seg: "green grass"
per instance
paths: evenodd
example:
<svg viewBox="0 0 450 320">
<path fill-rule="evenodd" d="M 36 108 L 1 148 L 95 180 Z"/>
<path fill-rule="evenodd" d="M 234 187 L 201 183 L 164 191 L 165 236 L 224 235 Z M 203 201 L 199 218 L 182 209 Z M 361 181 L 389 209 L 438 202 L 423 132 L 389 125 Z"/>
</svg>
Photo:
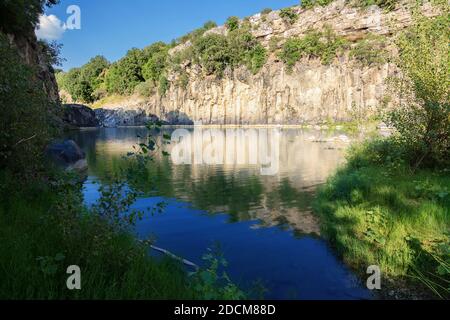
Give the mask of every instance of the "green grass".
<svg viewBox="0 0 450 320">
<path fill-rule="evenodd" d="M 437 297 L 449 297 L 450 270 L 449 270 L 450 186 L 450 172 L 443 170 L 424 170 L 413 173 L 406 167 L 397 161 L 394 157 L 380 160 L 379 155 L 374 151 L 376 143 L 370 143 L 351 151 L 348 164 L 335 174 L 319 192 L 314 206 L 322 220 L 324 233 L 335 246 L 346 262 L 358 272 L 363 275 L 369 265 L 379 265 L 386 278 L 406 280 L 410 284 L 421 283 Z"/>
<path fill-rule="evenodd" d="M 169 259 L 156 259 L 148 256 L 148 247 L 136 240 L 133 234 L 125 230 L 119 230 L 82 206 L 79 186 L 66 177 L 55 180 L 50 184 L 46 180 L 40 183 L 34 182 L 27 185 L 6 183 L 9 177 L 1 177 L 0 182 L 1 199 L 0 209 L 0 299 L 159 299 L 225 299 L 246 298 L 237 287 L 217 276 L 217 268 L 200 269 L 199 274 L 189 277 L 180 263 Z M 81 269 L 81 290 L 69 291 L 66 286 L 68 275 L 66 271 L 69 265 L 78 265 Z M 208 261 L 212 263 L 217 262 L 209 256 Z M 202 281 L 203 278 L 215 281 Z"/>
</svg>

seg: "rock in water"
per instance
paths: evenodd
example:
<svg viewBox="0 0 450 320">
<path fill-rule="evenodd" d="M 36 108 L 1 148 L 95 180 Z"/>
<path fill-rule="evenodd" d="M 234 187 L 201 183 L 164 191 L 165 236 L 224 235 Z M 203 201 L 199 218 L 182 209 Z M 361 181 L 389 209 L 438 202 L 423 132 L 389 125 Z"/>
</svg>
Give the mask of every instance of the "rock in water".
<svg viewBox="0 0 450 320">
<path fill-rule="evenodd" d="M 94 111 L 90 108 L 84 105 L 76 104 L 67 104 L 63 106 L 64 110 L 63 121 L 71 126 L 78 127 L 96 127 L 100 125 L 97 119 Z"/>
<path fill-rule="evenodd" d="M 58 165 L 63 167 L 69 170 L 74 169 L 72 170 L 82 171 L 87 169 L 87 162 L 85 158 L 86 156 L 84 152 L 80 148 L 73 140 L 65 140 L 65 141 L 52 144 L 48 146 L 46 152 L 49 157 Z"/>
</svg>

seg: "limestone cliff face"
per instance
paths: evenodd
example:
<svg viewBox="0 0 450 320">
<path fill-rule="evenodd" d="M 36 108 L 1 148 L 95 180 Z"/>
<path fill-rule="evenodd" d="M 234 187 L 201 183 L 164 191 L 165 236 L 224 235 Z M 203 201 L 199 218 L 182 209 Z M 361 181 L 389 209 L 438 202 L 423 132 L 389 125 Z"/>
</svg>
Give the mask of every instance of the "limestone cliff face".
<svg viewBox="0 0 450 320">
<path fill-rule="evenodd" d="M 190 78 L 189 85 L 184 89 L 172 84 L 164 97 L 156 94 L 146 99 L 131 99 L 120 107 L 133 108 L 141 108 L 164 119 L 173 118 L 177 116 L 206 124 L 291 124 L 318 123 L 331 119 L 339 121 L 350 119 L 354 107 L 369 113 L 375 108 L 379 107 L 385 94 L 385 79 L 397 71 L 395 67 L 389 63 L 380 66 L 363 67 L 349 60 L 348 52 L 327 65 L 323 65 L 317 60 L 304 60 L 298 63 L 292 72 L 288 72 L 284 64 L 273 54 L 259 73 L 253 76 L 245 67 L 229 72 L 221 79 L 204 76 L 196 66 L 186 65 L 185 69 Z M 276 10 L 265 16 L 258 14 L 250 18 L 254 34 L 262 44 L 268 48 L 272 37 L 282 38 L 279 47 L 284 40 L 292 36 L 301 36 L 309 29 L 322 29 L 327 24 L 338 34 L 353 42 L 363 38 L 370 33 L 386 36 L 389 51 L 396 51 L 390 43 L 394 34 L 412 22 L 409 8 L 402 2 L 395 10 L 388 13 L 374 7 L 364 9 L 348 6 L 344 0 L 338 0 L 326 7 L 318 7 L 307 11 L 299 7 L 294 9 L 299 15 L 298 21 L 292 25 L 285 23 Z M 426 3 L 422 9 L 428 15 L 434 15 L 432 6 Z M 227 28 L 219 27 L 208 31 L 225 34 Z M 176 83 L 176 75 L 169 75 L 169 81 Z M 171 49 L 176 51 L 190 43 Z"/>
</svg>

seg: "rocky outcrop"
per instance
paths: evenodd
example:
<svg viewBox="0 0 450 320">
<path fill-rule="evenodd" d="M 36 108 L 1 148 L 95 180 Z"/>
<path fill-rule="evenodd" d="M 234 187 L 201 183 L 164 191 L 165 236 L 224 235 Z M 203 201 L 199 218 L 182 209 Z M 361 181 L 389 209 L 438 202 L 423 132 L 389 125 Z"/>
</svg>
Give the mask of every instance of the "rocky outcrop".
<svg viewBox="0 0 450 320">
<path fill-rule="evenodd" d="M 78 104 L 67 104 L 62 106 L 64 110 L 63 115 L 63 120 L 67 125 L 75 127 L 95 127 L 99 126 L 99 121 L 97 120 L 95 112 L 90 108 L 86 106 Z"/>
<path fill-rule="evenodd" d="M 111 127 L 134 126 L 145 126 L 148 122 L 157 119 L 153 116 L 149 116 L 146 111 L 142 109 L 134 110 L 126 110 L 120 108 L 116 109 L 95 109 L 95 115 L 101 127 Z"/>
<path fill-rule="evenodd" d="M 395 66 L 389 63 L 370 67 L 358 65 L 351 60 L 348 51 L 328 65 L 323 65 L 317 59 L 303 60 L 297 64 L 292 72 L 288 72 L 283 62 L 279 61 L 276 54 L 272 54 L 269 60 L 259 73 L 254 75 L 245 68 L 229 71 L 221 80 L 211 76 L 204 76 L 197 66 L 188 64 L 184 66 L 190 82 L 185 89 L 176 85 L 178 74 L 169 74 L 171 86 L 163 97 L 156 93 L 149 98 L 128 99 L 127 103 L 119 104 L 122 109 L 142 109 L 170 122 L 170 116 L 175 113 L 180 114 L 191 122 L 201 122 L 205 124 L 289 124 L 322 123 L 329 120 L 341 121 L 350 120 L 355 109 L 368 115 L 375 109 L 379 108 L 385 94 L 385 79 L 397 72 Z M 283 21 L 276 10 L 267 15 L 258 14 L 249 18 L 254 36 L 268 49 L 272 38 L 279 38 L 278 48 L 288 37 L 301 36 L 310 29 L 321 29 L 328 25 L 339 35 L 343 36 L 351 43 L 359 40 L 370 34 L 382 35 L 387 41 L 388 50 L 395 54 L 395 49 L 391 44 L 393 34 L 410 24 L 412 20 L 410 10 L 402 0 L 394 11 L 386 12 L 374 6 L 365 9 L 352 7 L 344 0 L 338 0 L 325 7 L 318 7 L 307 10 L 297 7 L 293 8 L 299 15 L 298 21 L 291 25 Z M 433 8 L 428 2 L 422 8 L 425 14 L 434 15 Z M 207 32 L 227 33 L 226 28 L 218 27 Z M 188 43 L 172 49 L 171 53 L 181 50 L 190 44 Z M 118 105 L 104 107 L 113 109 Z"/>
<path fill-rule="evenodd" d="M 49 157 L 55 164 L 64 168 L 67 170 L 73 170 L 82 171 L 87 169 L 87 165 L 86 156 L 84 152 L 80 148 L 73 140 L 66 140 L 62 142 L 57 142 L 52 144 L 48 146 L 46 152 Z"/>
<path fill-rule="evenodd" d="M 6 34 L 9 40 L 17 49 L 19 54 L 25 62 L 27 64 L 36 69 L 36 75 L 42 83 L 44 91 L 51 102 L 59 103 L 59 98 L 58 87 L 54 73 L 54 68 L 48 63 L 48 58 L 42 48 L 39 44 L 33 29 L 32 29 L 27 33 L 18 35 Z"/>
</svg>

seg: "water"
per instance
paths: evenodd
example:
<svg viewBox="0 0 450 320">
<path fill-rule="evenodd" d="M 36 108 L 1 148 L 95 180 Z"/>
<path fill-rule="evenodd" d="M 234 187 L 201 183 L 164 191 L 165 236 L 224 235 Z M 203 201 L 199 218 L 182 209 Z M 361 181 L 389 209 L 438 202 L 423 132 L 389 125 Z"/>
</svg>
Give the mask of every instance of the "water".
<svg viewBox="0 0 450 320">
<path fill-rule="evenodd" d="M 324 182 L 343 161 L 344 151 L 348 144 L 344 136 L 339 138 L 339 133 L 329 134 L 317 131 L 306 131 L 299 129 L 270 130 L 242 129 L 214 130 L 191 129 L 181 132 L 185 137 L 183 145 L 174 143 L 166 148 L 172 156 L 165 157 L 158 153 L 145 176 L 133 184 L 146 191 L 146 195 L 138 199 L 133 208 L 144 209 L 163 201 L 167 204 L 164 213 L 146 217 L 136 225 L 137 236 L 144 238 L 155 237 L 156 245 L 200 265 L 207 248 L 219 243 L 228 263 L 227 273 L 242 287 L 248 288 L 258 279 L 268 290 L 265 298 L 282 299 L 371 299 L 370 293 L 338 258 L 329 245 L 320 235 L 319 222 L 312 212 L 311 203 L 316 187 Z M 89 168 L 88 177 L 84 185 L 85 202 L 90 205 L 97 200 L 99 183 L 106 181 L 111 174 L 116 173 L 130 162 L 125 155 L 147 135 L 145 128 L 118 128 L 89 130 L 72 133 L 71 137 L 86 151 Z M 264 168 L 271 167 L 272 175 L 264 175 Z M 267 148 L 262 147 L 266 141 Z"/>
</svg>

